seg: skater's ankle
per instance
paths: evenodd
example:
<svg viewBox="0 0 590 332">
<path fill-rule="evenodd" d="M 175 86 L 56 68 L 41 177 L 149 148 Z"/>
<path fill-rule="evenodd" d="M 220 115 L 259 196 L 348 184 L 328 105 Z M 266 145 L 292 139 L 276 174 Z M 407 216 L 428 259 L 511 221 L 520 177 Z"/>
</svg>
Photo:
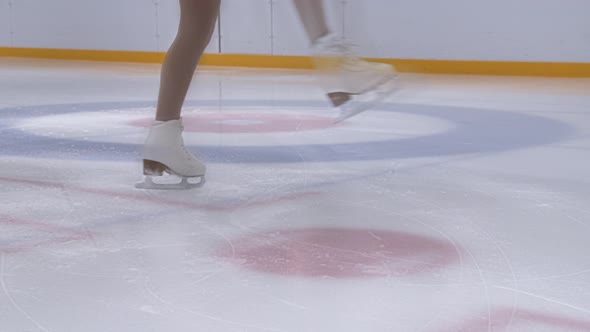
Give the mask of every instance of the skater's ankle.
<svg viewBox="0 0 590 332">
<path fill-rule="evenodd" d="M 155 121 L 160 122 L 166 122 L 171 121 L 178 120 L 181 118 L 179 117 L 172 117 L 160 116 L 156 116 Z"/>
</svg>

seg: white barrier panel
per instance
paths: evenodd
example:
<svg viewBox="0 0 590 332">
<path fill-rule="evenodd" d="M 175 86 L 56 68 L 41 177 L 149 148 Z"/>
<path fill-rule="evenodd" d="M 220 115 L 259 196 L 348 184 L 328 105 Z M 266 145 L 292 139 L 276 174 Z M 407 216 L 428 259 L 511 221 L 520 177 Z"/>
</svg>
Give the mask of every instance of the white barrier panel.
<svg viewBox="0 0 590 332">
<path fill-rule="evenodd" d="M 0 0 L 0 47 L 4 47 L 11 46 L 11 29 L 12 31 L 11 22 L 11 18 L 10 16 L 11 12 L 10 8 L 11 4 L 9 0 Z"/>
<path fill-rule="evenodd" d="M 141 0 L 112 0 L 90 1 L 64 0 L 13 0 L 14 40 L 14 47 L 24 47 L 78 49 L 152 51 L 156 49 L 155 6 L 151 1 Z"/>
<path fill-rule="evenodd" d="M 345 9 L 346 34 L 360 46 L 363 54 L 373 57 L 423 59 L 484 60 L 590 62 L 590 0 L 498 0 L 494 1 L 476 0 L 414 0 L 410 1 L 398 0 L 348 0 Z"/>
<path fill-rule="evenodd" d="M 590 62 L 590 0 L 499 0 L 495 1 L 473 0 L 328 0 L 327 4 L 331 25 L 336 32 L 345 36 L 359 46 L 359 53 L 364 56 L 390 58 L 427 59 L 525 61 Z M 20 47 L 89 49 L 145 51 L 165 51 L 176 33 L 178 18 L 178 4 L 176 0 L 114 0 L 92 1 L 66 0 L 0 0 L 0 45 Z M 309 54 L 307 39 L 290 0 L 222 0 L 221 27 L 215 34 L 206 52 L 296 55 Z M 13 34 L 11 39 L 11 16 Z"/>
<path fill-rule="evenodd" d="M 271 14 L 269 1 L 259 0 L 222 0 L 222 9 L 220 17 L 221 27 L 220 35 L 221 39 L 221 49 L 223 53 L 272 54 L 271 39 Z"/>
</svg>

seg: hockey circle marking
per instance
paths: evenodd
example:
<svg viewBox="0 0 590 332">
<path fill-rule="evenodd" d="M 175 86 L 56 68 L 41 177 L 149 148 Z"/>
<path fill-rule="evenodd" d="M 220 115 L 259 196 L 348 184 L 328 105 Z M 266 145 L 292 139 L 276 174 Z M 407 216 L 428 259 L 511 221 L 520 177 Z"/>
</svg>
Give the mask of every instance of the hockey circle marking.
<svg viewBox="0 0 590 332">
<path fill-rule="evenodd" d="M 240 136 L 216 134 L 216 140 L 205 144 L 197 139 L 192 147 L 208 162 L 231 163 L 284 163 L 354 161 L 428 157 L 506 151 L 552 143 L 571 137 L 572 129 L 567 124 L 547 118 L 521 113 L 449 106 L 398 104 L 384 104 L 376 110 L 366 112 L 348 121 L 345 127 L 337 127 L 339 137 L 346 141 L 336 142 L 321 141 L 322 136 L 331 134 L 325 129 L 289 133 L 290 141 L 287 145 L 271 136 L 267 138 L 259 137 L 252 141 L 247 141 Z M 113 112 L 153 108 L 153 102 L 121 102 L 117 103 L 90 103 L 30 106 L 2 109 L 3 118 L 0 122 L 0 139 L 4 143 L 2 154 L 7 155 L 70 159 L 101 160 L 138 160 L 140 156 L 145 132 L 122 123 L 118 126 L 125 126 L 131 129 L 128 142 L 121 142 L 120 137 L 115 141 L 108 141 L 113 128 L 111 123 L 94 123 L 100 132 L 94 131 L 88 136 L 72 138 L 63 133 L 79 125 L 76 121 L 70 124 L 60 123 L 50 136 L 36 134 L 18 127 L 21 122 L 49 115 L 75 115 L 96 112 L 107 115 Z M 318 113 L 331 112 L 324 102 L 298 101 L 223 100 L 202 100 L 187 102 L 186 107 L 218 107 L 222 113 L 227 108 L 242 108 L 249 111 L 289 108 L 289 113 L 301 111 L 307 114 L 312 110 Z M 427 135 L 400 137 L 395 134 L 407 129 L 396 120 L 395 114 L 439 120 L 450 125 L 449 130 L 437 131 Z M 383 138 L 379 140 L 365 140 L 362 135 L 371 132 L 372 125 L 381 128 Z M 367 121 L 366 129 L 359 131 L 355 124 Z M 306 139 L 313 133 L 319 133 L 316 140 Z M 95 141 L 98 136 L 103 136 L 107 141 Z M 137 115 L 145 119 L 145 114 Z M 261 141 L 266 144 L 253 144 Z M 238 122 L 234 126 L 243 125 Z"/>
<path fill-rule="evenodd" d="M 232 240 L 231 244 L 219 248 L 216 254 L 247 269 L 259 272 L 301 277 L 358 278 L 383 277 L 405 277 L 427 272 L 441 271 L 458 261 L 457 249 L 453 244 L 424 236 L 400 232 L 380 230 L 333 228 L 308 228 L 304 229 L 280 230 L 254 234 Z"/>
</svg>

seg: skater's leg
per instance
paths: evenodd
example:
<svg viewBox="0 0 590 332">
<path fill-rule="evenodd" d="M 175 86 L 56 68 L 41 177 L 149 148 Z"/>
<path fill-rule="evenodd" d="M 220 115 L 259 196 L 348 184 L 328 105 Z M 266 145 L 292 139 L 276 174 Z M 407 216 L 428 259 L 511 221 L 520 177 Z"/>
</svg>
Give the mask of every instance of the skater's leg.
<svg viewBox="0 0 590 332">
<path fill-rule="evenodd" d="M 179 119 L 182 107 L 197 65 L 212 35 L 219 12 L 220 0 L 180 0 L 181 16 L 177 35 L 166 56 L 161 71 L 160 89 L 156 115 L 156 121 L 166 121 Z"/>
<path fill-rule="evenodd" d="M 315 44 L 320 38 L 329 34 L 330 30 L 328 27 L 324 7 L 323 0 L 292 0 L 299 14 L 300 19 L 308 36 L 310 43 Z"/>
<path fill-rule="evenodd" d="M 204 184 L 204 178 L 206 170 L 205 164 L 195 157 L 185 148 L 182 134 L 183 126 L 180 114 L 197 65 L 211 37 L 219 11 L 220 0 L 180 0 L 181 16 L 177 35 L 165 59 L 161 73 L 160 90 L 155 121 L 151 127 L 144 148 L 143 161 L 145 180 L 137 185 L 138 188 L 153 189 L 188 189 Z M 152 177 L 162 176 L 164 172 L 177 175 L 183 179 L 180 183 L 172 184 L 158 184 L 152 181 Z M 187 178 L 201 178 L 200 182 L 196 184 L 188 182 Z"/>
<path fill-rule="evenodd" d="M 333 106 L 340 108 L 342 112 L 338 119 L 342 120 L 359 113 L 372 107 L 389 94 L 395 87 L 391 82 L 395 75 L 395 70 L 391 65 L 371 63 L 356 57 L 346 44 L 331 32 L 327 23 L 323 0 L 293 0 L 313 49 L 315 66 L 318 78 Z"/>
</svg>

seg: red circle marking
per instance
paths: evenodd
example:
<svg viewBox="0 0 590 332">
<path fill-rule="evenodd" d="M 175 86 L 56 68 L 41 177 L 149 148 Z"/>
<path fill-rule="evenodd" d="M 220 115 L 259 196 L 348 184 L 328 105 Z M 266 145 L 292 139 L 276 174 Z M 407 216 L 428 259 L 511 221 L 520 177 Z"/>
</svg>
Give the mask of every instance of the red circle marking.
<svg viewBox="0 0 590 332">
<path fill-rule="evenodd" d="M 324 129 L 336 126 L 340 126 L 340 124 L 334 124 L 334 119 L 329 117 L 302 115 L 286 114 L 251 113 L 204 113 L 184 116 L 183 123 L 186 132 L 215 133 L 260 133 L 283 132 L 292 132 Z M 148 127 L 152 124 L 152 119 L 147 118 L 128 122 L 129 125 L 137 127 Z"/>
<path fill-rule="evenodd" d="M 406 233 L 378 230 L 345 229 L 335 228 L 284 230 L 251 235 L 231 241 L 217 251 L 218 255 L 251 270 L 282 275 L 307 277 L 358 278 L 414 275 L 430 271 L 441 270 L 458 260 L 457 248 L 449 243 L 423 236 Z"/>
</svg>

